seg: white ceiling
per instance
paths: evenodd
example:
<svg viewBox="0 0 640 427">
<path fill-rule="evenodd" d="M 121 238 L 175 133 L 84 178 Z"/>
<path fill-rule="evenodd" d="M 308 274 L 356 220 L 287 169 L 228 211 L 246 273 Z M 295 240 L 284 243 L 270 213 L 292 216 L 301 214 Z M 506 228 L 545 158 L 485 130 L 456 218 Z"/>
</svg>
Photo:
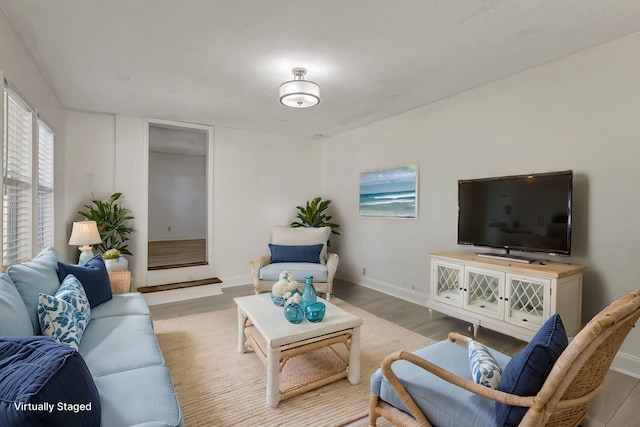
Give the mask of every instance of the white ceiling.
<svg viewBox="0 0 640 427">
<path fill-rule="evenodd" d="M 384 118 L 620 37 L 640 31 L 640 0 L 225 0 L 0 0 L 0 8 L 6 13 L 63 104 L 68 109 L 122 114 L 308 136 L 331 135 Z M 318 106 L 303 110 L 287 108 L 278 103 L 278 85 L 292 78 L 290 69 L 303 66 L 308 70 L 306 78 L 321 85 L 321 101 Z"/>
</svg>

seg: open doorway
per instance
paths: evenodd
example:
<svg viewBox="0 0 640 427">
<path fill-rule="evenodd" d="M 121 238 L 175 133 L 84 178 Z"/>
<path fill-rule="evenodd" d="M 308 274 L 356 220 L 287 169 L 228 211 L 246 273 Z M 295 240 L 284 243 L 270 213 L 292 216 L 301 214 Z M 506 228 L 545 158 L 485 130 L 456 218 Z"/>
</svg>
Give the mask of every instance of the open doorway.
<svg viewBox="0 0 640 427">
<path fill-rule="evenodd" d="M 148 258 L 147 267 L 148 271 L 191 267 L 207 265 L 209 261 L 207 254 L 208 245 L 207 160 L 209 130 L 172 124 L 151 122 L 149 128 L 148 219 Z"/>
</svg>

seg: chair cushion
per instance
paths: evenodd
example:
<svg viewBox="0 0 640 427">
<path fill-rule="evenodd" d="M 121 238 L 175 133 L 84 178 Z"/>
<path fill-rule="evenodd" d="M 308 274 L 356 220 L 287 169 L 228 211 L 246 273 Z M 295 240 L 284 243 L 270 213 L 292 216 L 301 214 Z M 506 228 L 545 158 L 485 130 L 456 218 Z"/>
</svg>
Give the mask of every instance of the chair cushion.
<svg viewBox="0 0 640 427">
<path fill-rule="evenodd" d="M 320 263 L 326 263 L 327 253 L 327 242 L 330 237 L 331 231 L 331 227 L 300 227 L 274 226 L 271 229 L 271 243 L 281 245 L 305 245 L 324 244 L 320 256 Z"/>
<path fill-rule="evenodd" d="M 475 340 L 468 340 L 467 345 L 469 356 L 469 363 L 473 379 L 476 383 L 492 389 L 497 389 L 499 385 L 501 376 L 502 370 L 498 363 L 492 355 L 490 349 Z"/>
<path fill-rule="evenodd" d="M 299 279 L 303 280 L 308 275 L 313 276 L 313 282 L 326 282 L 328 278 L 328 272 L 326 264 L 310 263 L 287 263 L 281 263 L 269 264 L 261 268 L 259 274 L 260 280 L 271 281 L 278 281 L 280 273 L 286 270 L 292 272 L 297 281 Z"/>
<path fill-rule="evenodd" d="M 28 336 L 34 334 L 33 327 L 27 309 L 10 276 L 6 273 L 0 275 L 0 336 Z"/>
<path fill-rule="evenodd" d="M 86 295 L 82 286 L 75 276 L 68 274 L 54 296 L 39 294 L 38 314 L 40 324 L 43 335 L 50 336 L 60 343 L 78 349 L 83 334 L 90 320 L 90 306 Z"/>
<path fill-rule="evenodd" d="M 323 244 L 309 245 L 278 245 L 270 243 L 269 247 L 271 254 L 271 263 L 295 262 L 320 263 L 320 253 L 323 247 Z"/>
<path fill-rule="evenodd" d="M 555 314 L 546 321 L 523 350 L 514 355 L 503 371 L 499 387 L 501 391 L 522 396 L 532 396 L 538 393 L 556 361 L 567 346 L 568 342 L 565 330 L 559 314 Z M 496 403 L 496 417 L 499 426 L 518 426 L 528 408 Z"/>
<path fill-rule="evenodd" d="M 37 312 L 39 297 L 40 293 L 54 295 L 60 285 L 60 281 L 56 273 L 56 264 L 58 260 L 57 252 L 52 248 L 47 248 L 38 253 L 32 260 L 10 266 L 7 271 L 15 285 L 27 309 L 32 325 L 32 329 L 34 336 L 41 333 Z"/>
<path fill-rule="evenodd" d="M 112 298 L 112 292 L 108 274 L 102 256 L 98 254 L 83 265 L 75 265 L 58 262 L 57 267 L 59 279 L 61 283 L 68 274 L 73 274 L 81 283 L 87 295 L 91 309 Z"/>
<path fill-rule="evenodd" d="M 97 388 L 87 367 L 79 353 L 70 347 L 61 345 L 48 337 L 36 336 L 25 338 L 0 338 L 0 380 L 0 426 L 99 426 L 101 418 L 101 404 Z"/>
<path fill-rule="evenodd" d="M 483 398 L 443 380 L 428 372 L 406 361 L 399 361 L 392 364 L 392 369 L 418 406 L 433 425 L 437 425 L 456 427 L 471 427 L 495 425 L 495 406 L 493 401 Z M 457 344 L 447 341 L 442 341 L 417 350 L 415 354 L 464 378 L 473 381 L 469 367 L 468 354 L 467 349 Z M 372 393 L 378 396 L 384 401 L 405 412 L 409 412 L 387 380 L 383 376 L 379 368 L 372 376 L 370 387 Z M 493 355 L 502 369 L 508 363 L 509 357 L 499 352 L 492 350 Z"/>
</svg>

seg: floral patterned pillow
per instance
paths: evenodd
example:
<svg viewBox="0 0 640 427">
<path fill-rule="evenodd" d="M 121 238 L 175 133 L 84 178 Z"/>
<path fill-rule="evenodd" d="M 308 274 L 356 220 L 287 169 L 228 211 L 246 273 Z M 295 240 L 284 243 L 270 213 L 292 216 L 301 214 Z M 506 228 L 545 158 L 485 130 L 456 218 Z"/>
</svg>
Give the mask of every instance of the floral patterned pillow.
<svg viewBox="0 0 640 427">
<path fill-rule="evenodd" d="M 502 372 L 501 368 L 486 346 L 474 340 L 469 339 L 467 342 L 470 366 L 473 379 L 476 383 L 492 389 L 497 389 L 499 385 Z"/>
<path fill-rule="evenodd" d="M 81 284 L 75 276 L 68 274 L 54 296 L 39 293 L 38 316 L 43 335 L 50 336 L 60 343 L 78 349 L 84 331 L 90 320 L 90 306 L 85 292 Z"/>
</svg>

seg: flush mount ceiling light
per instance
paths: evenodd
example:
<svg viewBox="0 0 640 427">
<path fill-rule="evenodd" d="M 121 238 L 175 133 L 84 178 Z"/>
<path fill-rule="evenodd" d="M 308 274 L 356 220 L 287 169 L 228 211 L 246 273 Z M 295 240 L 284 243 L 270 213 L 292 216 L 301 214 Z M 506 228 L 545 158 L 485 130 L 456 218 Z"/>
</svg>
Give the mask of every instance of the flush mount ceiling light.
<svg viewBox="0 0 640 427">
<path fill-rule="evenodd" d="M 319 102 L 320 88 L 316 83 L 304 80 L 306 69 L 302 68 L 293 68 L 292 72 L 294 76 L 294 80 L 288 81 L 282 84 L 279 89 L 280 101 L 285 106 L 296 108 L 306 108 L 316 106 Z"/>
</svg>

